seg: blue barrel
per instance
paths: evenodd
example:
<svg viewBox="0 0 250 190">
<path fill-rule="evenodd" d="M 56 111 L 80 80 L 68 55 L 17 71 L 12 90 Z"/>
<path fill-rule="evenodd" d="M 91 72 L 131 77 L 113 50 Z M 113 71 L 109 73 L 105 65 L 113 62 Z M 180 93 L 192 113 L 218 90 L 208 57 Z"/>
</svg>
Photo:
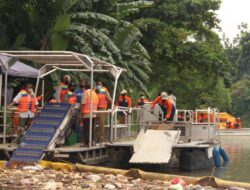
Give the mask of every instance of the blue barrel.
<svg viewBox="0 0 250 190">
<path fill-rule="evenodd" d="M 218 147 L 214 147 L 213 152 L 212 151 L 213 155 L 214 163 L 217 168 L 220 167 L 221 167 L 222 163 L 221 164 L 221 159 L 220 148 Z"/>
<path fill-rule="evenodd" d="M 225 150 L 221 148 L 218 150 L 220 150 L 220 154 L 222 157 L 224 161 L 224 162 L 228 162 L 229 161 L 229 157 Z"/>
</svg>

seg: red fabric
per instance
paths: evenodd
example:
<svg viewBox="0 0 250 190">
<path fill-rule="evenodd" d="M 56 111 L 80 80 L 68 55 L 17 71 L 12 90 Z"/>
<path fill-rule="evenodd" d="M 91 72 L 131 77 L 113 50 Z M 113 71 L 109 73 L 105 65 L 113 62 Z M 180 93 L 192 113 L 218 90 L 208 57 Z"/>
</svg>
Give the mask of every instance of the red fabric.
<svg viewBox="0 0 250 190">
<path fill-rule="evenodd" d="M 179 184 L 183 186 L 181 187 L 186 187 L 187 184 L 186 183 L 183 179 L 176 177 L 177 178 L 172 178 L 174 179 L 170 180 L 170 184 L 173 185 Z"/>
</svg>

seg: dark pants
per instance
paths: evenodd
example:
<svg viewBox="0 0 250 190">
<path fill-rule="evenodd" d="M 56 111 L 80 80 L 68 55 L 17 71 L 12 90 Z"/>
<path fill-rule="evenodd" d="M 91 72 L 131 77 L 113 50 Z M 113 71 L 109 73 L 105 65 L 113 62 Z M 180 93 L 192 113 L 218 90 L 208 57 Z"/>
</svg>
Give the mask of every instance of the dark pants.
<svg viewBox="0 0 250 190">
<path fill-rule="evenodd" d="M 170 118 L 169 120 L 172 121 L 174 120 L 174 116 L 175 116 L 176 109 L 174 105 L 172 105 L 172 108 Z"/>
<path fill-rule="evenodd" d="M 170 118 L 167 119 L 169 121 L 173 121 L 175 114 L 176 109 L 174 105 L 172 105 L 172 110 L 171 111 Z M 163 114 L 163 119 L 166 119 L 167 110 L 167 108 L 159 104 L 159 105 L 161 108 L 164 115 Z"/>
<path fill-rule="evenodd" d="M 107 114 L 105 113 L 98 113 L 97 115 L 99 127 L 98 128 L 98 142 L 101 143 L 104 141 L 104 136 L 105 130 L 104 126 L 105 128 L 105 121 Z M 104 108 L 98 108 L 98 110 L 102 111 L 106 111 L 106 109 Z"/>
<path fill-rule="evenodd" d="M 89 140 L 90 122 L 90 118 L 84 118 L 83 121 L 83 132 L 84 142 L 85 144 L 89 144 L 90 143 Z M 92 143 L 94 138 L 95 124 L 95 120 L 97 119 L 93 118 L 92 119 L 92 140 L 91 144 Z"/>
<path fill-rule="evenodd" d="M 167 108 L 163 106 L 161 104 L 157 104 L 160 106 L 163 113 L 163 118 L 161 114 L 159 120 L 163 119 L 161 118 L 165 119 L 166 117 L 167 112 Z"/>
<path fill-rule="evenodd" d="M 17 142 L 18 145 L 21 141 L 22 136 L 23 137 L 25 133 L 28 129 L 30 125 L 34 118 L 20 118 L 20 129 L 18 130 L 18 134 L 16 142 Z"/>
</svg>

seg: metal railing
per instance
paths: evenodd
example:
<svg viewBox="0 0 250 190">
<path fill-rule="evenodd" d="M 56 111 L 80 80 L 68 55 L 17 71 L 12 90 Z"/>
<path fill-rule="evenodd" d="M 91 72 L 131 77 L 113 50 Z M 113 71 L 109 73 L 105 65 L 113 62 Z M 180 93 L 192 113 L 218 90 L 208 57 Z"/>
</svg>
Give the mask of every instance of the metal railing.
<svg viewBox="0 0 250 190">
<path fill-rule="evenodd" d="M 145 105 L 142 107 L 134 108 L 122 107 L 115 107 L 114 110 L 109 109 L 107 110 L 99 110 L 92 113 L 98 114 L 101 113 L 106 113 L 106 119 L 104 127 L 108 133 L 108 141 L 113 142 L 126 139 L 130 139 L 134 137 L 143 129 L 147 129 L 153 123 L 163 123 L 163 119 L 164 115 L 160 107 L 155 107 L 154 111 L 150 110 L 150 105 Z M 181 126 L 182 123 L 186 131 L 186 137 L 191 140 L 195 139 L 198 140 L 197 136 L 201 136 L 194 131 L 197 131 L 203 135 L 203 140 L 208 140 L 219 139 L 219 128 L 216 127 L 217 123 L 219 120 L 219 113 L 217 109 L 207 108 L 209 109 L 199 109 L 194 112 L 193 110 L 176 110 L 175 116 L 173 121 L 166 122 L 170 124 Z M 7 113 L 8 119 L 8 128 L 14 129 L 18 129 L 19 125 L 15 126 L 11 119 L 17 119 L 18 114 L 13 114 L 10 110 Z M 202 122 L 198 121 L 199 113 L 206 113 L 208 118 L 213 117 L 212 123 L 209 118 L 207 122 Z M 0 111 L 0 120 L 3 120 L 3 111 Z M 6 133 L 6 137 L 11 136 L 16 136 L 10 133 L 11 134 Z M 0 129 L 3 129 L 3 125 L 4 124 L 0 123 Z M 205 128 L 207 131 L 206 135 L 204 135 Z M 124 120 L 119 119 L 124 116 Z M 186 123 L 190 123 L 190 125 L 185 125 Z M 0 138 L 4 138 L 3 136 L 0 135 Z M 99 126 L 97 121 L 97 123 L 97 129 Z M 98 121 L 98 115 L 97 118 Z"/>
</svg>

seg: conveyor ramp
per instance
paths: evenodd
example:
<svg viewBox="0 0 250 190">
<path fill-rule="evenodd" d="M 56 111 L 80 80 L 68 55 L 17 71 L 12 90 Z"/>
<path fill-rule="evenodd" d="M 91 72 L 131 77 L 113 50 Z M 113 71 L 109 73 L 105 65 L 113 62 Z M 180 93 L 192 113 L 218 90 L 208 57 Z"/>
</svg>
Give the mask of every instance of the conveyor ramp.
<svg viewBox="0 0 250 190">
<path fill-rule="evenodd" d="M 168 130 L 150 130 L 150 129 L 145 132 L 142 130 L 135 141 L 134 146 L 134 153 L 129 162 L 131 163 L 138 164 L 165 164 L 169 162 L 171 156 L 172 150 L 172 146 L 176 144 L 178 142 L 180 135 L 180 131 Z"/>
<path fill-rule="evenodd" d="M 34 120 L 26 133 L 23 137 L 20 144 L 16 150 L 13 154 L 10 160 L 11 161 L 37 162 L 37 161 L 41 160 L 44 154 L 44 149 L 49 147 L 52 148 L 56 145 L 56 141 L 59 135 L 60 135 L 60 131 L 64 130 L 64 128 L 68 126 L 71 114 L 72 114 L 72 105 L 64 103 L 57 103 L 53 104 L 46 104 L 45 106 Z"/>
</svg>

